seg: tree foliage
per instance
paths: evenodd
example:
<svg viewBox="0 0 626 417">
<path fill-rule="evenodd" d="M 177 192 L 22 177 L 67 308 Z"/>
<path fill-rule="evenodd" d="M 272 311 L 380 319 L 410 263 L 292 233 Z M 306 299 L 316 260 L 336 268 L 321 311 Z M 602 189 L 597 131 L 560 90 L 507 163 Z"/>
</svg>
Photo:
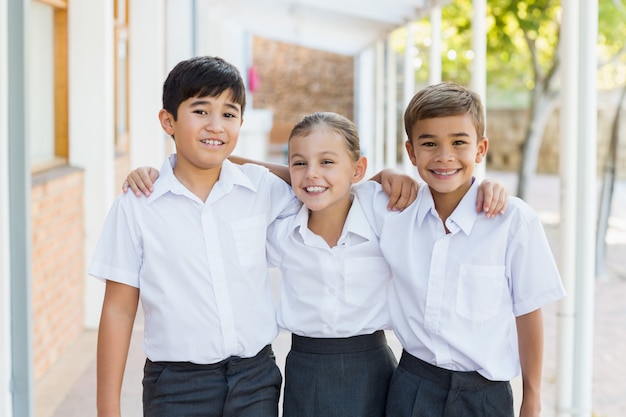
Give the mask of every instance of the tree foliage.
<svg viewBox="0 0 626 417">
<path fill-rule="evenodd" d="M 523 198 L 527 179 L 535 173 L 540 142 L 545 126 L 558 97 L 558 74 L 560 63 L 558 51 L 561 17 L 561 0 L 488 0 L 487 65 L 488 107 L 521 107 L 529 110 L 529 117 L 522 147 L 522 165 L 519 172 L 517 194 Z M 600 89 L 613 89 L 626 83 L 626 0 L 598 0 L 599 12 L 598 37 L 599 70 L 598 85 Z M 471 23 L 472 9 L 471 0 L 455 0 L 442 9 L 442 39 L 443 43 L 442 78 L 468 85 L 470 80 L 471 46 Z M 424 85 L 428 80 L 430 32 L 428 19 L 424 19 L 415 26 L 415 44 L 416 82 Z"/>
</svg>

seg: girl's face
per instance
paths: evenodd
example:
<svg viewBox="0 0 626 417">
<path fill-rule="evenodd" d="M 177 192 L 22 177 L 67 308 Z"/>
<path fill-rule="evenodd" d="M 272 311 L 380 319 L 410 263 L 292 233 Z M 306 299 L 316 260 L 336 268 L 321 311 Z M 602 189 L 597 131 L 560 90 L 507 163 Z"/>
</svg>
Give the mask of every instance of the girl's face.
<svg viewBox="0 0 626 417">
<path fill-rule="evenodd" d="M 314 128 L 307 136 L 293 136 L 289 143 L 289 168 L 291 177 L 292 187 L 297 197 L 313 212 L 336 209 L 345 210 L 350 207 L 351 201 L 350 193 L 352 184 L 359 182 L 364 177 L 366 165 L 364 157 L 355 162 L 349 152 L 345 137 L 335 131 L 324 126 Z"/>
</svg>

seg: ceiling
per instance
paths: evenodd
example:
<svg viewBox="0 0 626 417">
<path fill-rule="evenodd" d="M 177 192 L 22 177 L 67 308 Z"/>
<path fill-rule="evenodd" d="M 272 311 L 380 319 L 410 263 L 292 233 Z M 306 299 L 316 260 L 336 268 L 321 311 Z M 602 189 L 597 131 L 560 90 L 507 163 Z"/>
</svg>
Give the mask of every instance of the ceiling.
<svg viewBox="0 0 626 417">
<path fill-rule="evenodd" d="M 213 9 L 220 8 L 221 15 L 247 28 L 251 34 L 270 39 L 292 43 L 316 49 L 347 55 L 356 55 L 379 39 L 383 39 L 393 30 L 413 20 L 427 15 L 432 7 L 449 3 L 451 0 L 230 0 L 226 2 L 218 0 L 209 0 Z"/>
</svg>

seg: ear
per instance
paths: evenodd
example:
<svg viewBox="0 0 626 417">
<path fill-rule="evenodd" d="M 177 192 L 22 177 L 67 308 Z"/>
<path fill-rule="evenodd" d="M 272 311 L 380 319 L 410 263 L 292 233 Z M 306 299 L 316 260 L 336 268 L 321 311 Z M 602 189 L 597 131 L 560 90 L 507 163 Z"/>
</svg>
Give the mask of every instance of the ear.
<svg viewBox="0 0 626 417">
<path fill-rule="evenodd" d="M 362 155 L 356 163 L 354 172 L 351 183 L 357 183 L 361 181 L 365 175 L 367 167 L 367 161 L 366 157 L 363 156 Z"/>
<path fill-rule="evenodd" d="M 478 142 L 477 146 L 477 150 L 475 162 L 478 163 L 482 162 L 487 152 L 488 148 L 488 138 L 486 137 L 482 137 Z"/>
<path fill-rule="evenodd" d="M 169 135 L 173 137 L 175 132 L 174 124 L 175 122 L 173 115 L 166 110 L 165 109 L 161 109 L 158 116 L 162 127 L 165 132 Z"/>
<path fill-rule="evenodd" d="M 405 143 L 405 147 L 408 155 L 411 161 L 414 166 L 417 166 L 416 160 L 415 151 L 413 147 L 412 142 L 409 140 L 408 139 Z"/>
</svg>

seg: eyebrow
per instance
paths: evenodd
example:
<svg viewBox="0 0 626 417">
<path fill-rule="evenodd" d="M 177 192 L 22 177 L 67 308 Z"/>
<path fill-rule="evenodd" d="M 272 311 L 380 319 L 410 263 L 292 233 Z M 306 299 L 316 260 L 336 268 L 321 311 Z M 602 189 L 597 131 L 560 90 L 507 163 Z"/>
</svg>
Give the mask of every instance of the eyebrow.
<svg viewBox="0 0 626 417">
<path fill-rule="evenodd" d="M 325 156 L 335 156 L 339 155 L 339 153 L 334 151 L 324 151 L 316 155 Z M 299 153 L 295 153 L 289 156 L 290 160 L 292 158 L 298 157 L 302 158 L 305 157 L 301 154 Z"/>
<path fill-rule="evenodd" d="M 431 134 L 427 133 L 426 133 L 419 135 L 417 138 L 418 140 L 422 140 L 436 138 L 436 135 Z M 470 137 L 469 133 L 463 132 L 458 132 L 448 135 L 448 137 Z"/>
<path fill-rule="evenodd" d="M 203 99 L 199 99 L 194 101 L 190 104 L 190 107 L 195 107 L 207 105 L 211 105 L 213 103 L 209 100 Z M 240 112 L 241 110 L 239 105 L 234 103 L 225 103 L 225 106 L 237 112 Z"/>
</svg>

